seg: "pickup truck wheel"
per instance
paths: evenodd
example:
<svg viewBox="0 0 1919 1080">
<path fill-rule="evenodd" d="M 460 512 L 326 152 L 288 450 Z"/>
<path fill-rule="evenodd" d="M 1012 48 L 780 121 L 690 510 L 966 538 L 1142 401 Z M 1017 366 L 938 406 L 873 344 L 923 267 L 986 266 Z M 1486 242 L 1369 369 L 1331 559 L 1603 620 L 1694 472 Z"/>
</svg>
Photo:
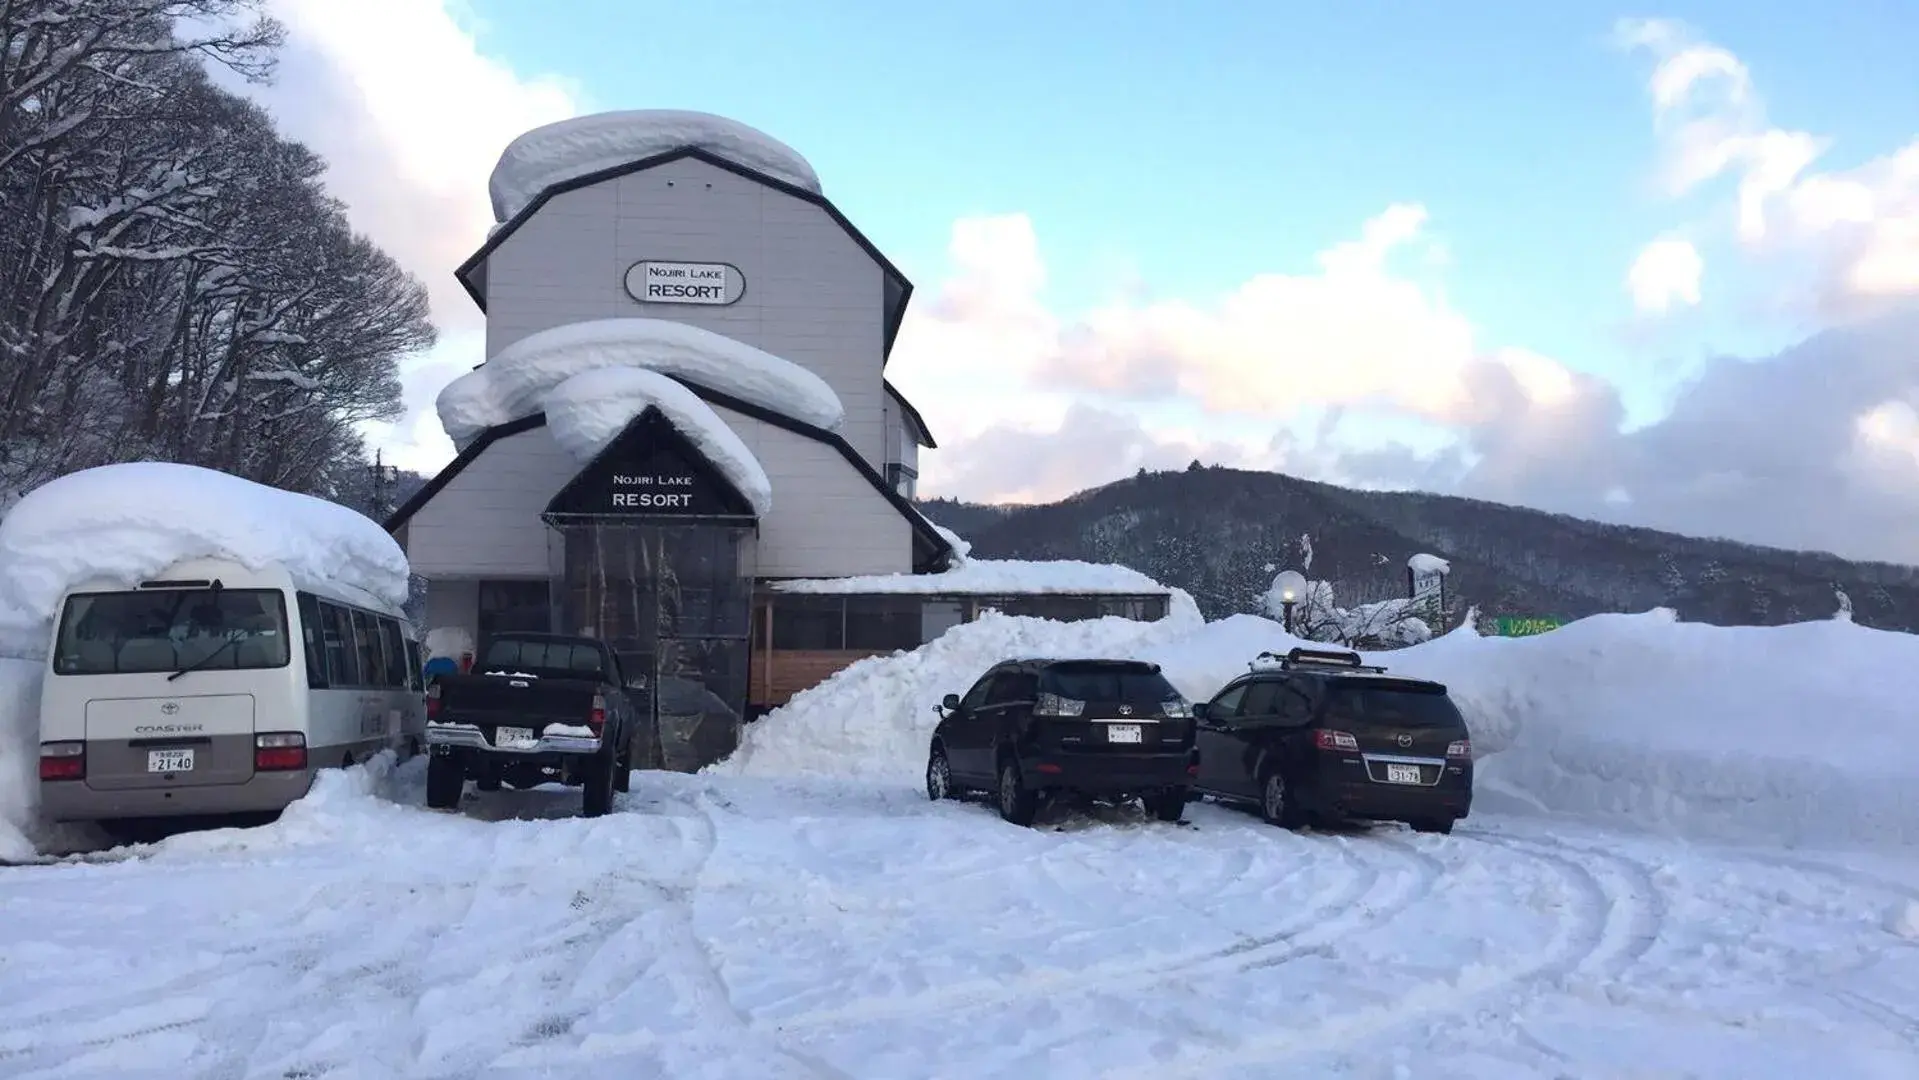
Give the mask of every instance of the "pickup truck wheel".
<svg viewBox="0 0 1919 1080">
<path fill-rule="evenodd" d="M 613 805 L 618 759 L 612 756 L 603 756 L 595 759 L 588 768 L 584 779 L 582 797 L 582 816 L 591 818 L 603 816 L 611 811 Z"/>
<path fill-rule="evenodd" d="M 621 744 L 621 749 L 614 766 L 614 790 L 621 793 L 629 792 L 631 786 L 632 756 L 631 737 Z"/>
<path fill-rule="evenodd" d="M 452 754 L 435 754 L 429 755 L 426 783 L 426 804 L 431 809 L 452 809 L 458 806 L 464 788 L 465 776 L 463 763 Z"/>
</svg>

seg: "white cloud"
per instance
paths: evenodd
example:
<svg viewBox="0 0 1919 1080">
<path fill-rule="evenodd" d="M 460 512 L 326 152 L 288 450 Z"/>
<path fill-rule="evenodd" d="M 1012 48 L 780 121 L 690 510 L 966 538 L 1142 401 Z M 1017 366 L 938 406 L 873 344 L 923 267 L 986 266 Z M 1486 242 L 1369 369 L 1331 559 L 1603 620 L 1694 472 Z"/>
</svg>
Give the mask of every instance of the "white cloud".
<svg viewBox="0 0 1919 1080">
<path fill-rule="evenodd" d="M 1772 126 L 1747 66 L 1727 49 L 1703 40 L 1688 26 L 1672 20 L 1624 20 L 1616 29 L 1616 39 L 1625 47 L 1649 51 L 1657 61 L 1647 83 L 1663 153 L 1661 172 L 1670 195 L 1684 195 L 1724 176 L 1734 179 L 1734 234 L 1747 249 L 1780 253 L 1796 261 L 1811 257 L 1820 270 L 1817 300 L 1826 314 L 1847 317 L 1883 310 L 1883 300 L 1919 294 L 1919 138 L 1898 151 L 1847 171 L 1812 171 L 1832 143 L 1827 137 Z"/>
<path fill-rule="evenodd" d="M 1669 311 L 1677 304 L 1696 307 L 1701 301 L 1701 279 L 1703 272 L 1703 259 L 1691 242 L 1682 239 L 1664 238 L 1645 246 L 1628 271 L 1626 285 L 1636 306 L 1641 312 L 1657 314 Z"/>
</svg>

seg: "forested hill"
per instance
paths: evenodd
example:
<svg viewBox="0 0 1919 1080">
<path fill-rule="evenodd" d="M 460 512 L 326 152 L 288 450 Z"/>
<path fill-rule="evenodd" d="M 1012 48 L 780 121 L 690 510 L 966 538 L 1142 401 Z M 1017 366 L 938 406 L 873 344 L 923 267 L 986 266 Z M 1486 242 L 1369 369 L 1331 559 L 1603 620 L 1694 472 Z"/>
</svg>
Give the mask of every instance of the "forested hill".
<svg viewBox="0 0 1919 1080">
<path fill-rule="evenodd" d="M 933 499 L 919 504 L 928 517 L 965 537 L 979 557 L 1080 559 L 1125 564 L 1191 593 L 1209 617 L 1252 610 L 1277 569 L 1291 566 L 1332 584 L 1340 604 L 1406 595 L 1406 558 L 1425 551 L 1451 560 L 1451 596 L 1487 615 L 1579 617 L 1600 612 L 1672 607 L 1685 619 L 1729 625 L 1766 625 L 1830 616 L 1837 608 L 1836 588 L 1848 594 L 1857 622 L 1889 629 L 1919 629 L 1919 569 L 1624 527 L 1470 499 L 1418 493 L 1358 491 L 1274 473 L 1194 466 L 1184 471 L 1145 473 L 1047 505 L 1000 507 Z"/>
</svg>

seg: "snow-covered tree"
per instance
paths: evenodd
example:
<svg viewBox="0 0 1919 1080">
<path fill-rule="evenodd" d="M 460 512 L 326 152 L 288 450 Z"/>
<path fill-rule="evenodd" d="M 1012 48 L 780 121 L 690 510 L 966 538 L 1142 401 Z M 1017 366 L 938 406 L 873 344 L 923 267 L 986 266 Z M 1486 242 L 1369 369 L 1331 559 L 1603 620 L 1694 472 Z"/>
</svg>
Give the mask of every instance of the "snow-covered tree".
<svg viewBox="0 0 1919 1080">
<path fill-rule="evenodd" d="M 1291 621 L 1293 634 L 1306 640 L 1364 648 L 1389 648 L 1415 644 L 1432 638 L 1431 627 L 1418 614 L 1412 601 L 1406 598 L 1392 598 L 1358 604 L 1350 608 L 1341 607 L 1336 601 L 1331 582 L 1309 580 L 1303 596 L 1294 603 Z M 1285 618 L 1284 600 L 1277 581 L 1259 599 L 1262 612 L 1276 621 Z"/>
<path fill-rule="evenodd" d="M 281 29 L 258 14 L 259 0 L 0 0 L 0 490 L 16 492 L 67 471 L 112 461 L 148 458 L 196 463 L 295 490 L 332 495 L 365 460 L 354 424 L 399 412 L 398 359 L 434 340 L 423 287 L 347 224 L 342 206 L 323 191 L 321 159 L 279 136 L 262 109 L 213 85 L 203 65 L 215 63 L 251 79 L 270 72 Z"/>
</svg>

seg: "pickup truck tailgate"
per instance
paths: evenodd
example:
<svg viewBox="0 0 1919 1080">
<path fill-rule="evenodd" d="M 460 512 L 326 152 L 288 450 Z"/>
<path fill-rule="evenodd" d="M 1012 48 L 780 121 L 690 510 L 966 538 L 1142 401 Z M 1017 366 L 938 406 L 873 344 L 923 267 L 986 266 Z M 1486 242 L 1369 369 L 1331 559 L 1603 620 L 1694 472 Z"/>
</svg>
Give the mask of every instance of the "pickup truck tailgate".
<svg viewBox="0 0 1919 1080">
<path fill-rule="evenodd" d="M 596 682 L 495 675 L 441 676 L 439 721 L 470 724 L 487 730 L 500 725 L 529 728 L 536 734 L 547 724 L 585 725 L 600 687 Z"/>
</svg>

